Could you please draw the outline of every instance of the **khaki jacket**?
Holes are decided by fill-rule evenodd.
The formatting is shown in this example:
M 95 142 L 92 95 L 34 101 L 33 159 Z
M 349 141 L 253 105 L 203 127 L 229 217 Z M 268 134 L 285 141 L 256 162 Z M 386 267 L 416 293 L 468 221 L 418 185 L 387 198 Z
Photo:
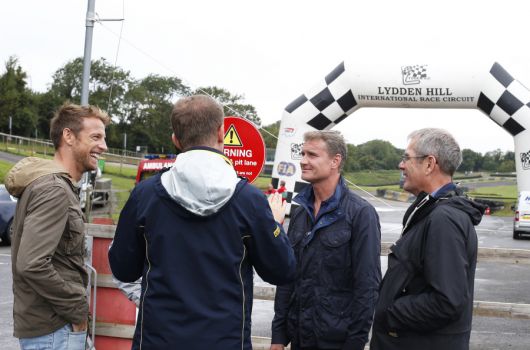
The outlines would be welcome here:
M 27 338 L 49 334 L 69 323 L 82 323 L 88 316 L 87 288 L 88 276 L 84 266 L 85 243 L 84 216 L 79 205 L 78 188 L 65 170 L 54 161 L 28 157 L 18 162 L 6 176 L 6 188 L 14 196 L 19 198 L 13 223 L 12 250 L 12 262 L 14 305 L 14 337 Z

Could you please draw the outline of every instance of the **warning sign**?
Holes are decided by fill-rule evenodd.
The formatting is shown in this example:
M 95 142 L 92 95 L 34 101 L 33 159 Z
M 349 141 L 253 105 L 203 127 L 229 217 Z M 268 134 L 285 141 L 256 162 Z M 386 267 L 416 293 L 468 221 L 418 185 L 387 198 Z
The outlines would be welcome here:
M 224 127 L 226 131 L 224 138 L 224 154 L 231 159 L 235 169 L 238 175 L 247 178 L 249 182 L 253 182 L 260 174 L 265 160 L 265 145 L 262 136 L 256 127 L 249 121 L 242 118 L 229 116 L 224 118 Z
M 239 136 L 236 129 L 232 123 L 228 129 L 225 134 L 224 139 L 224 145 L 227 146 L 237 146 L 239 147 L 244 146 L 243 145 Z

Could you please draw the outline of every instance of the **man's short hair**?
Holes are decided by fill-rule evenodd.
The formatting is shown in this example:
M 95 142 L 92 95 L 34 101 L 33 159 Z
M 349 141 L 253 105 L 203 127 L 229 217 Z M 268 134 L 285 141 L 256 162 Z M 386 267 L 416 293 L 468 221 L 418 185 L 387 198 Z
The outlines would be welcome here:
M 414 150 L 417 155 L 433 155 L 436 159 L 442 172 L 448 175 L 452 176 L 462 162 L 462 153 L 458 144 L 452 135 L 447 131 L 443 129 L 433 128 L 425 128 L 419 130 L 413 131 L 408 137 L 411 142 L 414 142 Z
M 341 162 L 339 166 L 340 173 L 343 169 L 346 161 L 347 155 L 347 148 L 345 140 L 343 136 L 339 131 L 332 130 L 328 130 L 324 131 L 311 131 L 304 133 L 304 142 L 315 140 L 323 140 L 327 147 L 327 152 L 331 158 L 337 154 L 341 155 Z
M 171 123 L 173 131 L 183 150 L 195 146 L 204 145 L 210 143 L 216 136 L 216 132 L 223 123 L 224 117 L 223 107 L 211 97 L 206 95 L 192 95 L 194 96 L 185 97 L 176 102 L 172 110 L 171 117 Z
M 103 111 L 98 107 L 89 105 L 83 106 L 66 102 L 57 110 L 50 122 L 50 137 L 56 151 L 61 146 L 62 134 L 64 129 L 67 128 L 71 130 L 76 137 L 83 128 L 83 118 L 97 118 L 101 120 L 106 127 L 110 122 L 110 118 L 107 113 Z

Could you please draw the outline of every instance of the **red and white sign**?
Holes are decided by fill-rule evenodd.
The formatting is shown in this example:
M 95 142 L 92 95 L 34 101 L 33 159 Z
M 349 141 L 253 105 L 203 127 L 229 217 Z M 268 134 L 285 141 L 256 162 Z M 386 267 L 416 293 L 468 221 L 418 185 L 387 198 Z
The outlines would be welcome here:
M 265 145 L 262 137 L 259 131 L 252 123 L 242 118 L 229 116 L 224 118 L 224 128 L 225 132 L 224 141 L 224 154 L 231 160 L 238 175 L 247 178 L 249 182 L 253 182 L 260 174 L 265 160 Z

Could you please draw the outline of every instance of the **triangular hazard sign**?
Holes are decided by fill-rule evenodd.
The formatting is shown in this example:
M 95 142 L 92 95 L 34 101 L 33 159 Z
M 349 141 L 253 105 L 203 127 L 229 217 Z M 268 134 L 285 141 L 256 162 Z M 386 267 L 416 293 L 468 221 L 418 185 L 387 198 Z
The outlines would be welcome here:
M 224 145 L 227 146 L 243 146 L 242 142 L 233 124 L 232 123 L 228 129 L 225 134 L 224 139 Z

